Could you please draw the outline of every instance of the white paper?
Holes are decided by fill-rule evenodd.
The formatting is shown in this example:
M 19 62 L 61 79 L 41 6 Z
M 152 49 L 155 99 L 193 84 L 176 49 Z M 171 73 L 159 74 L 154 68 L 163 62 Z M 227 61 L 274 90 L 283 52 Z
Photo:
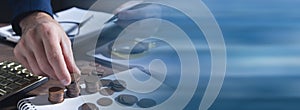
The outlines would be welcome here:
M 102 12 L 91 11 L 82 9 L 75 7 L 56 13 L 53 18 L 59 22 L 63 21 L 74 22 L 80 23 L 90 17 L 93 16 L 91 20 L 89 20 L 86 24 L 81 27 L 79 36 L 83 36 L 96 31 L 100 31 L 102 28 L 102 26 L 106 20 L 107 20 L 114 15 L 111 14 Z M 3 27 L 0 28 L 0 37 L 1 37 L 9 41 L 16 43 L 19 41 L 20 37 L 21 36 L 16 36 L 15 34 L 12 30 L 12 26 L 10 25 Z M 69 26 L 66 26 L 65 25 L 64 30 L 68 30 Z
M 21 110 L 25 110 L 28 108 L 34 108 L 37 110 L 77 110 L 80 106 L 81 105 L 85 103 L 92 103 L 96 105 L 100 110 L 117 110 L 135 108 L 139 108 L 136 104 L 130 107 L 124 106 L 115 101 L 114 98 L 121 94 L 128 94 L 136 96 L 139 100 L 143 98 L 149 98 L 155 100 L 158 104 L 163 102 L 169 98 L 174 90 L 174 89 L 167 86 L 167 85 L 163 84 L 159 85 L 161 86 L 160 88 L 149 93 L 137 93 L 126 89 L 123 91 L 119 92 L 115 92 L 113 95 L 109 96 L 104 96 L 98 93 L 89 94 L 85 92 L 85 85 L 81 83 L 81 96 L 74 98 L 66 98 L 63 103 L 55 104 L 51 104 L 48 100 L 48 95 L 45 95 L 27 98 L 20 101 L 19 102 L 17 107 Z M 141 71 L 135 68 L 133 69 L 128 70 L 115 74 L 120 74 L 121 76 L 125 76 L 134 75 L 141 78 L 148 78 L 149 76 Z M 112 105 L 108 106 L 100 106 L 97 104 L 97 100 L 103 97 L 107 97 L 112 99 L 113 101 Z M 131 79 L 128 79 L 123 77 L 122 79 L 118 79 L 118 80 L 122 80 L 129 84 L 131 84 Z M 111 75 L 102 79 L 109 79 L 114 80 L 116 79 L 115 75 Z M 157 79 L 156 82 L 160 82 Z M 158 84 L 156 83 L 151 83 L 154 84 Z M 28 105 L 25 107 L 23 106 Z

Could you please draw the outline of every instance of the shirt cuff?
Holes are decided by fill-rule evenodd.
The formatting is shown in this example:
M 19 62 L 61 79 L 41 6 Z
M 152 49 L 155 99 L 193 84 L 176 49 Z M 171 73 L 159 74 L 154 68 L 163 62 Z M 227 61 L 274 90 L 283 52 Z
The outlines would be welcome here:
M 51 5 L 51 0 L 12 0 L 11 5 L 12 3 L 13 11 L 13 19 L 11 23 L 14 31 L 15 31 L 17 35 L 21 35 L 22 33 L 22 32 L 21 28 L 19 24 L 22 19 L 34 12 L 44 12 L 50 15 L 51 16 L 53 16 L 53 13 Z

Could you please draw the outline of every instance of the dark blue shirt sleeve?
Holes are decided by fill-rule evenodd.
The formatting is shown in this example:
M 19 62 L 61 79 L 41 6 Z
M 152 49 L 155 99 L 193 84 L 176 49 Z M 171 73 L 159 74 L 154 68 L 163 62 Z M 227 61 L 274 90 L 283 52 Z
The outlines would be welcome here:
M 13 29 L 15 31 L 17 35 L 21 35 L 22 34 L 21 29 L 19 25 L 20 22 L 23 18 L 32 13 L 35 12 L 39 11 L 40 12 L 44 12 L 52 16 L 53 14 L 53 13 L 51 5 L 51 0 L 9 0 L 11 1 L 10 5 L 11 4 L 13 12 L 13 19 L 11 23 L 12 23 Z

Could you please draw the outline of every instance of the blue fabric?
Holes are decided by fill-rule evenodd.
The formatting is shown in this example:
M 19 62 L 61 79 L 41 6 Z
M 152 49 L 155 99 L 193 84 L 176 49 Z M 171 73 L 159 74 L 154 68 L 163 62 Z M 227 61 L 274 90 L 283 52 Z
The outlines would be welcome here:
M 13 29 L 16 33 L 17 35 L 21 35 L 21 29 L 19 25 L 19 22 L 25 17 L 31 13 L 39 11 L 42 12 L 44 12 L 52 16 L 53 14 L 51 4 L 51 0 L 11 0 L 11 4 L 13 12 L 13 18 L 12 23 Z

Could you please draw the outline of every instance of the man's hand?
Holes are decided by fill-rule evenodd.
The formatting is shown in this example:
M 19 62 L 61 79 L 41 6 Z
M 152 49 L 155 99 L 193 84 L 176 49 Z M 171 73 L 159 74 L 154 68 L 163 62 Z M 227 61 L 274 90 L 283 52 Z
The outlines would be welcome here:
M 71 47 L 71 43 L 69 39 L 62 28 L 52 17 L 45 13 L 41 12 L 35 12 L 26 17 L 20 22 L 20 26 L 22 29 L 22 36 L 20 40 L 14 50 L 14 53 L 17 59 L 21 63 L 31 71 L 35 74 L 39 75 L 48 76 L 54 79 L 58 79 L 63 85 L 69 85 L 71 80 L 70 73 L 74 72 L 78 73 L 80 72 L 75 63 Z

